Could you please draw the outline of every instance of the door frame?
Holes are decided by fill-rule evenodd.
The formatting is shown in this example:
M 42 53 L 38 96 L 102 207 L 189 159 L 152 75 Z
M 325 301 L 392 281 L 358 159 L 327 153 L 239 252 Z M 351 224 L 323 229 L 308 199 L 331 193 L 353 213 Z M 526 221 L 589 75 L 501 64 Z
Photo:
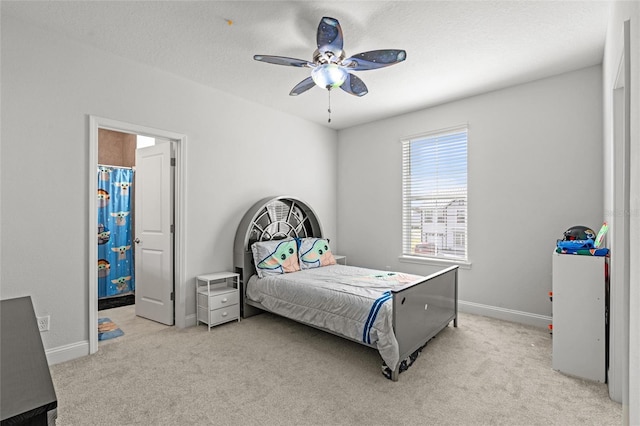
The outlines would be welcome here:
M 623 418 L 628 418 L 629 398 L 629 371 L 630 305 L 630 194 L 630 93 L 629 89 L 630 65 L 629 21 L 625 21 L 622 33 L 622 49 L 618 57 L 618 67 L 614 76 L 612 91 L 610 95 L 612 111 L 611 121 L 612 159 L 612 206 L 607 219 L 611 224 L 611 237 L 609 241 L 611 250 L 610 269 L 609 352 L 608 388 L 610 398 L 623 405 Z
M 175 326 L 182 328 L 186 327 L 186 276 L 186 255 L 185 251 L 186 243 L 186 143 L 187 137 L 183 134 L 139 125 L 98 116 L 89 115 L 89 201 L 88 236 L 89 258 L 88 265 L 89 277 L 88 281 L 89 309 L 88 315 L 89 339 L 89 353 L 92 354 L 98 351 L 98 294 L 97 290 L 98 276 L 96 265 L 98 260 L 97 239 L 97 199 L 98 135 L 99 129 L 104 129 L 126 133 L 166 139 L 176 142 L 175 150 L 176 154 L 174 202 L 174 285 L 175 289 L 174 306 Z

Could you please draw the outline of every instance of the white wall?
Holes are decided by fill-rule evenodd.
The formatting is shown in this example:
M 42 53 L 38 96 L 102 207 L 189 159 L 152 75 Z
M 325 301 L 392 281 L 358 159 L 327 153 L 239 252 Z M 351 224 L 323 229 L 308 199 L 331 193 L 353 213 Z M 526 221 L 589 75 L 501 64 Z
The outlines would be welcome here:
M 132 61 L 100 51 L 18 21 L 4 14 L 2 18 L 1 49 L 2 156 L 1 161 L 1 299 L 28 295 L 32 297 L 37 315 L 51 315 L 51 330 L 42 334 L 45 350 L 87 343 L 88 337 L 88 231 L 88 210 L 95 207 L 88 203 L 89 114 L 187 135 L 186 281 L 187 303 L 187 316 L 195 314 L 194 277 L 198 274 L 220 270 L 232 270 L 233 242 L 236 228 L 245 210 L 263 197 L 282 194 L 298 196 L 313 206 L 323 222 L 324 231 L 336 242 L 336 131 L 240 99 Z M 324 180 L 310 186 L 306 179 L 311 163 L 314 179 L 321 175 Z
M 460 309 L 546 327 L 552 311 L 547 292 L 551 289 L 551 256 L 557 239 L 573 224 L 599 228 L 603 220 L 602 153 L 602 115 L 601 66 L 588 68 L 345 130 L 339 132 L 338 159 L 338 232 L 341 254 L 347 255 L 350 264 L 422 274 L 432 273 L 439 267 L 399 262 L 401 250 L 401 138 L 468 122 L 469 250 L 471 269 L 462 269 L 459 275 Z
M 610 396 L 623 404 L 625 424 L 640 425 L 640 251 L 640 77 L 640 3 L 636 2 L 618 1 L 613 3 L 609 19 L 603 64 L 603 89 L 604 107 L 603 115 L 605 168 L 604 173 L 604 185 L 605 212 L 607 219 L 612 222 L 613 226 L 625 216 L 629 217 L 629 229 L 627 230 L 630 246 L 627 263 L 630 277 L 627 283 L 621 277 L 624 266 L 616 262 L 616 255 L 620 253 L 612 250 L 611 259 L 611 337 L 609 386 Z M 630 92 L 630 168 L 627 173 L 630 179 L 630 201 L 629 211 L 622 211 L 618 208 L 621 203 L 614 203 L 614 173 L 622 169 L 622 164 L 616 161 L 614 154 L 614 143 L 613 96 L 623 45 L 623 26 L 625 20 L 630 20 L 630 72 L 624 85 Z

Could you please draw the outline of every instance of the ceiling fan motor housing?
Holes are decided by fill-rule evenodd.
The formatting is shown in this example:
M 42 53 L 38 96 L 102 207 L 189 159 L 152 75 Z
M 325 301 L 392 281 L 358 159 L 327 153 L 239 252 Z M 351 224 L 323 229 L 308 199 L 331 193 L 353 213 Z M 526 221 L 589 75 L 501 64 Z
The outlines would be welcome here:
M 332 46 L 323 46 L 317 49 L 316 49 L 313 55 L 313 62 L 317 64 L 337 63 L 341 63 L 346 56 L 344 50 L 339 49 L 338 51 L 332 50 L 329 48 Z

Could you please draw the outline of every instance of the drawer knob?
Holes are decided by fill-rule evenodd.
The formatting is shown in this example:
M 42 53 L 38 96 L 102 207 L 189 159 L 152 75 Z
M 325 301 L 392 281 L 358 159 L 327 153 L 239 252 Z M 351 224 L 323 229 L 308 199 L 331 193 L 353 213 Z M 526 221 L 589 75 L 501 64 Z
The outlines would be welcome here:
M 226 317 L 228 314 L 229 313 L 226 312 L 222 313 L 222 317 Z
M 229 300 L 227 298 L 223 298 L 221 301 L 221 303 L 225 303 Z

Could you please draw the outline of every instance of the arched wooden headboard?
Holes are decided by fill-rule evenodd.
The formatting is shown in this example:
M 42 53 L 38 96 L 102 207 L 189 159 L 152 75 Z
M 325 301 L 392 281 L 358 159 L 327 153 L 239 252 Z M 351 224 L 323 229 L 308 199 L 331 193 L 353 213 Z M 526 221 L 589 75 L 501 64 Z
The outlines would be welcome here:
M 250 277 L 256 273 L 252 255 L 251 246 L 254 242 L 299 237 L 323 237 L 321 223 L 312 208 L 306 203 L 298 198 L 287 196 L 265 198 L 256 203 L 246 212 L 237 229 L 234 245 L 234 262 L 235 272 L 240 274 L 241 314 L 243 318 L 259 312 L 259 310 L 245 303 L 246 296 L 244 284 Z

